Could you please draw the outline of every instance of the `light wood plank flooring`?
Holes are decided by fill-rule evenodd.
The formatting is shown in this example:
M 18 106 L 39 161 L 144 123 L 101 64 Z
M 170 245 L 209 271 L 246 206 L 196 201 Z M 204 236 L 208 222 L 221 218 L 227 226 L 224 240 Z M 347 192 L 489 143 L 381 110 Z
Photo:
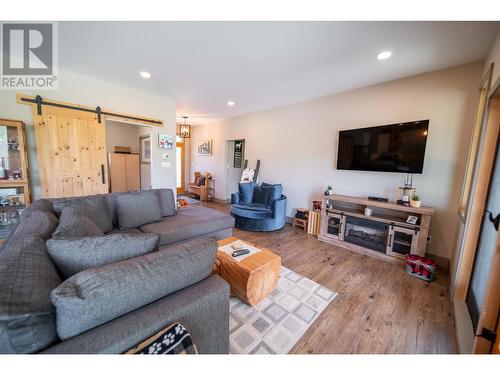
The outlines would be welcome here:
M 446 276 L 438 275 L 436 282 L 428 283 L 406 274 L 402 267 L 346 250 L 317 240 L 315 236 L 306 234 L 302 229 L 292 229 L 288 223 L 282 230 L 267 233 L 234 230 L 235 236 L 270 249 L 281 257 L 284 266 L 325 286 L 339 294 L 324 311 L 294 347 L 290 353 L 457 353 L 457 348 L 454 323 L 448 287 L 450 279 Z M 217 203 L 206 203 L 205 205 L 228 213 L 230 206 Z

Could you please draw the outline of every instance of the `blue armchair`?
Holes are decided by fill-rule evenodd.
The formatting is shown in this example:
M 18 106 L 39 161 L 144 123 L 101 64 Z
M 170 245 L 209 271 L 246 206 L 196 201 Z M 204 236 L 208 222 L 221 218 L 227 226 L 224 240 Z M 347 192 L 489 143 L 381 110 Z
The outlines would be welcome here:
M 233 193 L 231 197 L 231 214 L 235 219 L 235 226 L 240 229 L 251 231 L 274 231 L 282 228 L 285 224 L 286 203 L 287 197 L 282 194 L 282 188 L 281 184 L 271 184 L 263 183 L 259 186 L 252 182 L 248 183 L 239 183 L 239 192 Z

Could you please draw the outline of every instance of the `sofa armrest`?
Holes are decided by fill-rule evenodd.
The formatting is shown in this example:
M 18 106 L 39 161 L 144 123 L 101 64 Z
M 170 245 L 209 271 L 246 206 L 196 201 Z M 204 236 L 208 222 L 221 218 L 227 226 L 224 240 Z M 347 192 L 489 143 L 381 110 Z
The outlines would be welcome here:
M 272 204 L 273 217 L 276 219 L 284 219 L 286 214 L 286 205 L 287 197 L 283 194 L 280 198 L 273 201 Z
M 59 343 L 45 350 L 42 354 L 116 354 L 123 353 L 129 349 L 155 334 L 167 326 L 175 322 L 183 324 L 189 331 L 200 354 L 229 354 L 229 285 L 217 275 L 211 275 L 200 282 L 154 302 L 81 334 Z
M 231 194 L 231 204 L 239 204 L 240 200 L 239 192 L 236 192 Z
M 215 260 L 217 249 L 217 242 L 213 239 L 206 238 L 193 240 L 177 245 L 163 248 L 156 252 L 119 262 L 86 270 L 76 274 L 65 281 L 51 292 L 51 301 L 56 308 L 57 324 L 57 331 L 60 338 L 64 340 L 112 320 L 116 318 L 170 294 L 194 284 L 204 279 L 210 275 Z

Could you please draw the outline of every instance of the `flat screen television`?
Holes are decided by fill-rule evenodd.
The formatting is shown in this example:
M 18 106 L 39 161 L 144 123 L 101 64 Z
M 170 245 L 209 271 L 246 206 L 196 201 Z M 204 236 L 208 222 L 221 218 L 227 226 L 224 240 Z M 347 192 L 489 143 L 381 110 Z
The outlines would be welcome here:
M 428 130 L 429 120 L 418 121 L 341 131 L 339 133 L 339 139 L 337 163 L 337 169 L 348 170 L 391 172 L 422 174 Z

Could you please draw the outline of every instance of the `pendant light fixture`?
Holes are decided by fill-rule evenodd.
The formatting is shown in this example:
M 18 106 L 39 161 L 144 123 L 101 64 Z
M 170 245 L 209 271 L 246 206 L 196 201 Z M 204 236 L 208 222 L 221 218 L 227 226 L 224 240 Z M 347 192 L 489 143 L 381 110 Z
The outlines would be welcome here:
M 188 118 L 187 116 L 183 116 L 184 122 L 184 124 L 181 124 L 180 127 L 180 138 L 190 138 L 190 125 L 186 124 Z

